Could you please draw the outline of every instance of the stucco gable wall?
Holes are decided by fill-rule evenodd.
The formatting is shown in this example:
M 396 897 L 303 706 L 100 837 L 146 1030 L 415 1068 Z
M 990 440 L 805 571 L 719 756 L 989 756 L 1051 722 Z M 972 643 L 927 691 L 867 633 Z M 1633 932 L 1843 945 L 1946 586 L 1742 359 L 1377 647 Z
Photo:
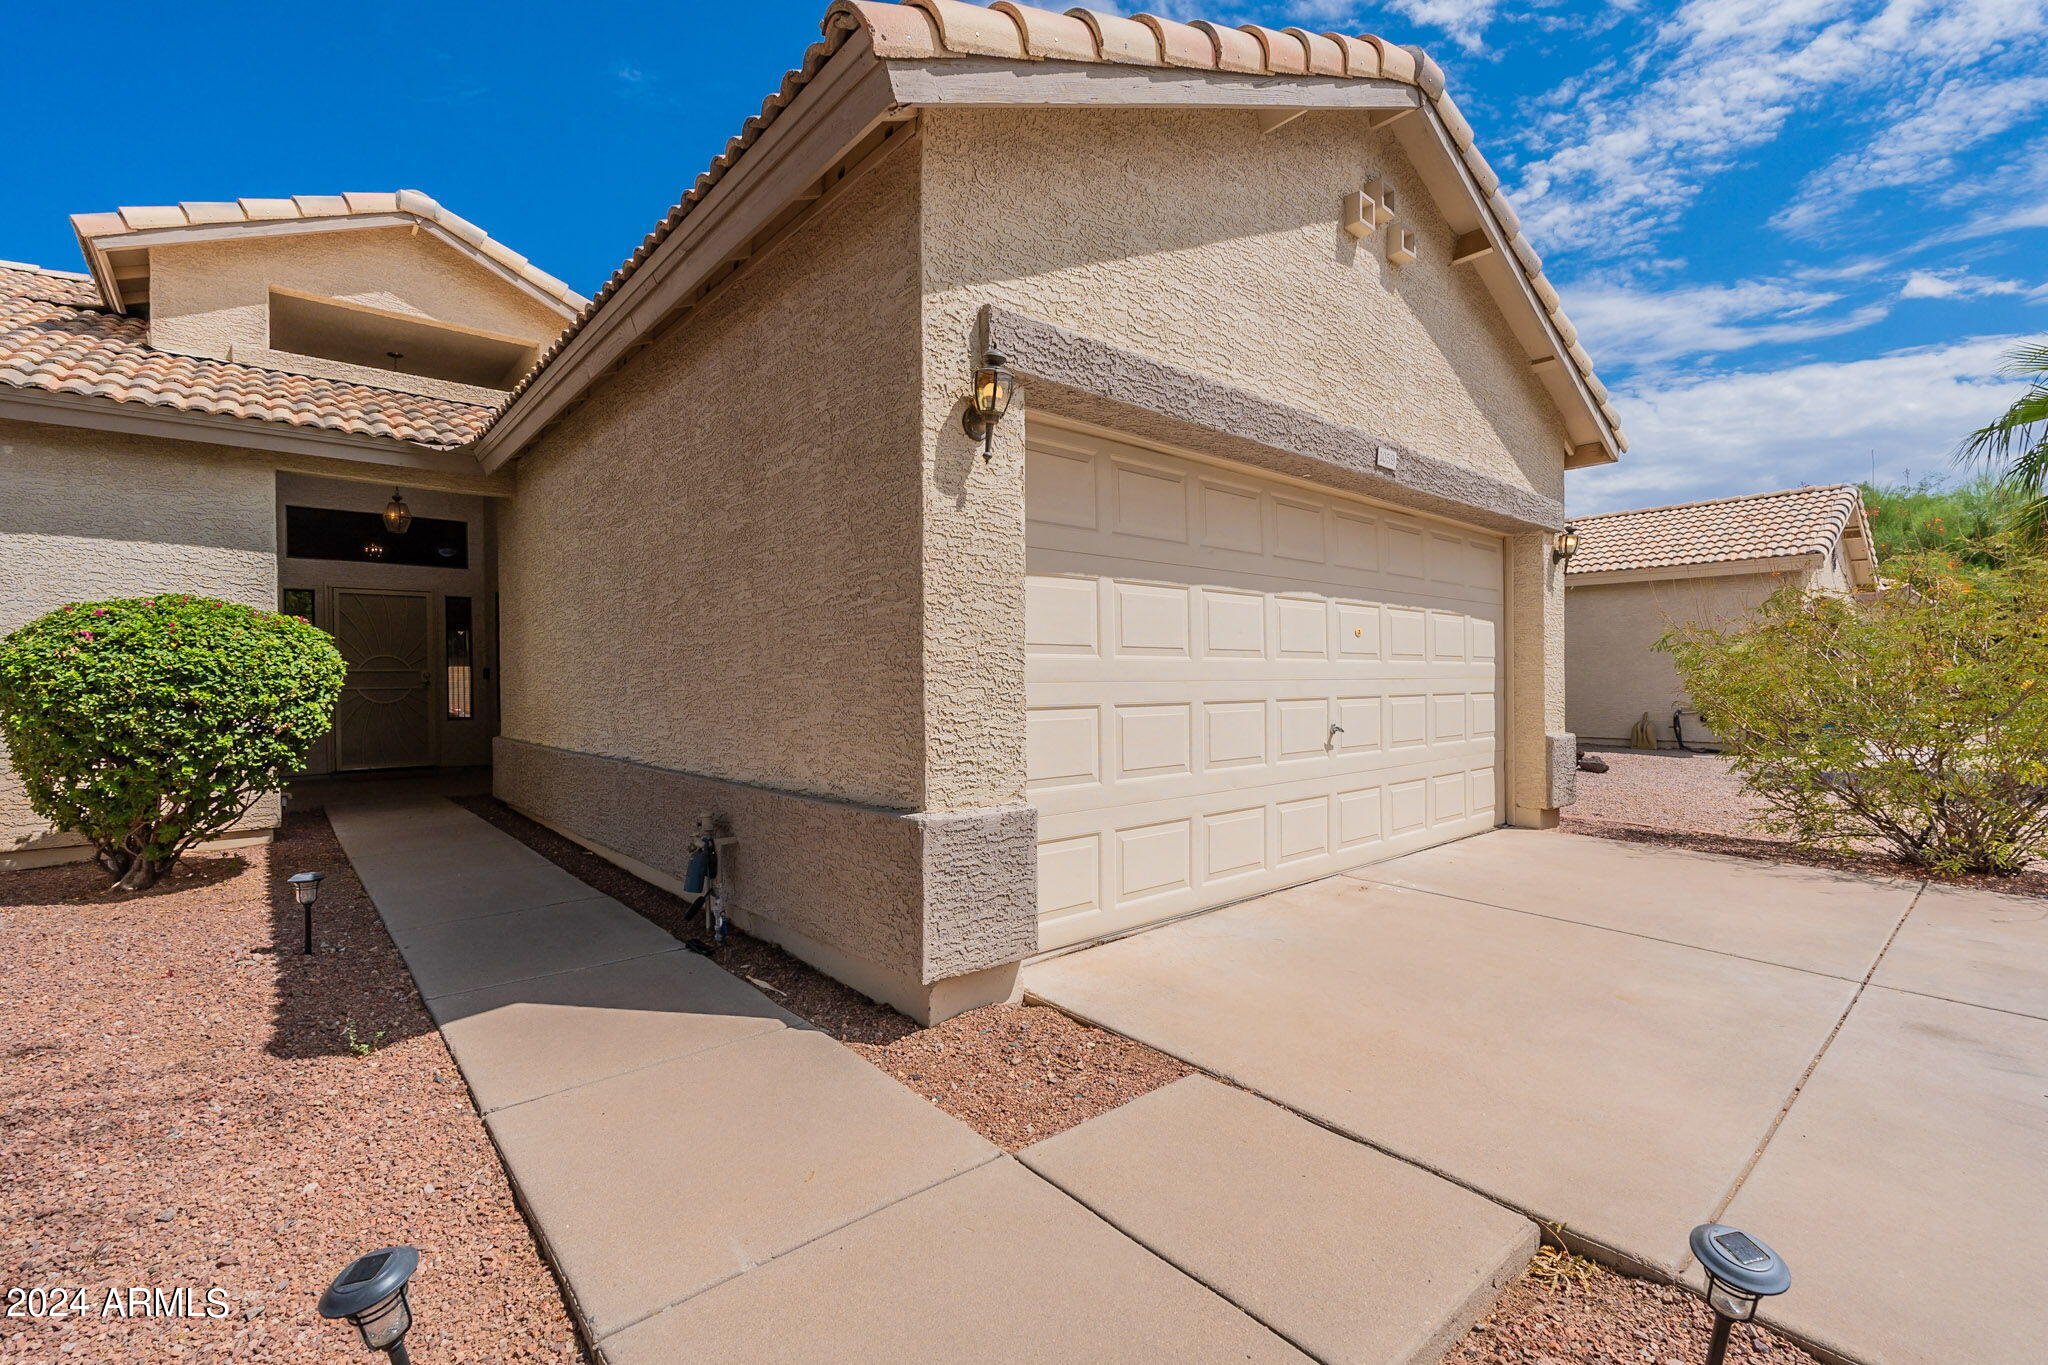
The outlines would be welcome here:
M 1562 497 L 1564 428 L 1491 298 L 1467 270 L 1449 264 L 1451 235 L 1389 131 L 1372 131 L 1361 112 L 1311 112 L 1266 135 L 1248 110 L 926 110 L 928 286 L 934 294 L 999 300 L 1047 321 L 1189 368 L 1555 497 Z M 1393 180 L 1404 223 L 1423 237 L 1422 258 L 1401 267 L 1384 261 L 1386 229 L 1359 241 L 1340 229 L 1341 199 L 1371 172 Z
M 152 346 L 183 354 L 240 359 L 261 363 L 254 354 L 268 347 L 268 293 L 271 288 L 289 289 L 539 343 L 552 339 L 566 324 L 562 314 L 426 233 L 395 226 L 153 247 L 150 262 L 150 326 Z
M 1653 648 L 1662 633 L 1677 625 L 1727 623 L 1739 620 L 1779 588 L 1795 583 L 1821 590 L 1837 590 L 1824 569 L 1792 572 L 1681 577 L 1572 587 L 1566 597 L 1567 700 L 1569 728 L 1585 743 L 1625 743 L 1632 728 L 1646 711 L 1664 744 L 1672 743 L 1672 712 L 1692 706 L 1669 656 Z

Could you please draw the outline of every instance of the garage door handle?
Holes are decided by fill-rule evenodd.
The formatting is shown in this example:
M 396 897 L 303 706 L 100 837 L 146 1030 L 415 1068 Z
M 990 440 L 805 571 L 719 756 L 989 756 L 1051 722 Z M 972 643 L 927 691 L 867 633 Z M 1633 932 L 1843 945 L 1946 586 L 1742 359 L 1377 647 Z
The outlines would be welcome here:
M 1329 728 L 1332 734 L 1345 733 L 1344 727 L 1338 724 L 1332 723 Z

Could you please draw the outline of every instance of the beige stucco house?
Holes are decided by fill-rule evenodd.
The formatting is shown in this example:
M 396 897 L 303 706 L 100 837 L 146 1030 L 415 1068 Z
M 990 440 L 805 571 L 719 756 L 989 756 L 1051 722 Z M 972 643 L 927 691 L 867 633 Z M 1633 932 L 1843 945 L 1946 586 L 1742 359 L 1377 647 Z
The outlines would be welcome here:
M 1878 587 L 1876 556 L 1859 488 L 1853 485 L 1827 485 L 1580 517 L 1571 523 L 1578 540 L 1565 572 L 1568 724 L 1584 745 L 1623 745 L 1646 714 L 1662 747 L 1715 747 L 1717 740 L 1693 706 L 1668 655 L 1653 648 L 1672 626 L 1738 620 L 1786 585 L 1817 592 L 1862 594 Z
M 1552 555 L 1567 468 L 1612 461 L 1624 446 L 1605 393 L 1434 62 L 1375 38 L 925 0 L 833 5 L 821 41 L 590 304 L 423 196 L 359 196 L 121 211 L 77 220 L 92 278 L 10 271 L 0 347 L 0 627 L 74 598 L 178 588 L 304 608 L 337 632 L 357 674 L 321 767 L 475 762 L 492 739 L 496 792 L 514 806 L 657 881 L 675 881 L 700 811 L 730 827 L 738 921 L 872 995 L 927 1019 L 1009 994 L 1019 961 L 1494 826 L 1550 824 L 1571 793 L 1574 742 L 1564 728 L 1563 579 Z M 985 446 L 962 429 L 973 374 L 997 352 L 1016 393 Z M 441 540 L 363 552 L 394 485 Z M 0 857 L 53 838 L 0 794 Z

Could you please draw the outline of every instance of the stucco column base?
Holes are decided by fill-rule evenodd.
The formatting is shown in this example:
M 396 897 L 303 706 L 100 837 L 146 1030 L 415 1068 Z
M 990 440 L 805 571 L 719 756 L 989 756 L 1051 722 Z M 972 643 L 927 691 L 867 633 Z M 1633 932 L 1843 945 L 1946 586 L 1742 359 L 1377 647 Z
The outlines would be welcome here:
M 863 994 L 925 1023 L 1014 996 L 1017 964 L 1036 949 L 1036 811 L 1030 805 L 949 812 L 893 811 L 502 738 L 497 741 L 493 788 L 500 800 L 654 885 L 680 892 L 696 816 L 709 812 L 734 839 L 720 872 L 728 911 L 740 929 L 776 945 Z

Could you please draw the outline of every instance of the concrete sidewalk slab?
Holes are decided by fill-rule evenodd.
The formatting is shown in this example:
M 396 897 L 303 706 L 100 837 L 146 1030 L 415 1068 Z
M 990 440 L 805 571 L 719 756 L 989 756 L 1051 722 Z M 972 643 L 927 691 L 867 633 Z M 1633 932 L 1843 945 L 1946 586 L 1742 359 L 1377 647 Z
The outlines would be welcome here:
M 1873 978 L 1875 984 L 2048 1019 L 2048 900 L 1962 887 L 1929 885 Z
M 683 948 L 676 939 L 615 900 L 584 888 L 586 899 L 433 925 L 394 935 L 419 990 L 427 999 L 660 953 L 677 953 Z
M 1552 831 L 1502 829 L 1379 863 L 1349 875 L 1378 883 L 1406 887 L 1857 980 L 1864 978 L 1913 900 L 1919 883 L 1634 844 Z
M 498 1111 L 486 1119 L 522 1197 L 598 1339 L 881 1208 L 996 1157 L 995 1147 L 828 1038 L 809 1031 L 783 1028 Z
M 411 852 L 373 852 L 353 862 L 366 890 L 385 912 L 386 922 L 398 942 L 422 930 L 467 919 L 589 898 L 598 894 L 584 882 L 521 846 L 508 851 L 496 844 L 461 838 L 444 838 Z
M 1306 1361 L 1302 1354 L 1009 1159 L 1002 1158 L 902 1201 L 608 1339 L 599 1348 L 608 1365 L 669 1365 L 690 1360 L 736 1365 L 813 1365 L 817 1362 L 887 1362 L 891 1365 L 952 1365 L 999 1360 L 1010 1365 L 1136 1365 Z
M 1318 1359 L 1373 1365 L 1431 1365 L 1494 1303 L 1504 1285 L 1524 1267 L 1538 1244 L 1535 1224 L 1459 1186 L 1323 1128 L 1266 1101 L 1203 1076 L 1189 1076 L 1025 1150 L 1019 1159 L 1123 1231 Z
M 1853 1359 L 1885 1365 L 1949 1365 L 2042 1360 L 2048 1351 L 2048 1144 L 2048 1021 L 1874 987 L 1868 990 L 1818 1066 L 1724 1220 L 1757 1233 L 1783 1254 L 1794 1275 L 1792 1291 L 1771 1303 L 1764 1317 Z
M 1854 994 L 1852 982 L 1635 936 L 1337 876 L 1026 968 L 1023 985 L 1030 994 L 1243 1085 L 1655 1267 L 1673 1272 L 1685 1259 L 1685 1233 L 1731 1189 Z
M 663 953 L 432 999 L 428 1004 L 482 1111 L 488 1112 L 779 1028 L 809 1026 L 711 962 L 689 953 Z

